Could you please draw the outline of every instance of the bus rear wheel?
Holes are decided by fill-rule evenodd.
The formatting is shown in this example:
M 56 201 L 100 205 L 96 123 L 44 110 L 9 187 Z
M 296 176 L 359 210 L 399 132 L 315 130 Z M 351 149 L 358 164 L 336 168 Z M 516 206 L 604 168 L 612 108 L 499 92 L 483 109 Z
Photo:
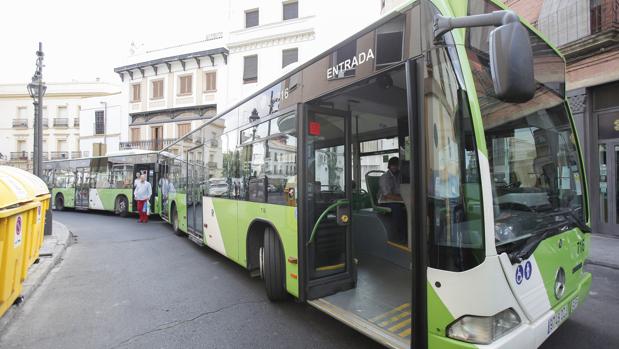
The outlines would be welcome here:
M 175 234 L 180 236 L 183 235 L 181 229 L 180 231 L 179 225 L 178 214 L 175 206 L 173 206 L 171 216 L 172 227 Z
M 126 217 L 128 214 L 128 201 L 126 197 L 122 196 L 121 196 L 117 198 L 116 206 L 118 214 L 122 217 Z
M 272 301 L 280 301 L 286 299 L 287 295 L 285 284 L 285 264 L 283 251 L 277 235 L 271 227 L 265 229 L 264 236 L 264 244 L 259 253 L 260 273 L 264 280 L 267 297 Z
M 64 200 L 63 196 L 59 194 L 59 195 L 56 196 L 55 201 L 55 209 L 59 211 L 65 210 L 64 209 Z

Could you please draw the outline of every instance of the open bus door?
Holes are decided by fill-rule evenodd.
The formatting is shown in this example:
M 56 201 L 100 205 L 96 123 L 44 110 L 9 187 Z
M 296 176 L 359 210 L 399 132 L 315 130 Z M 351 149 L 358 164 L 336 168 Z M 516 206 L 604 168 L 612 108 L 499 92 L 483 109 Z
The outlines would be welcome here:
M 352 196 L 351 165 L 350 117 L 348 112 L 306 106 L 304 122 L 305 136 L 304 172 L 305 194 L 304 210 L 307 224 L 302 230 L 306 232 L 304 239 L 306 251 L 307 299 L 312 300 L 355 287 L 356 281 L 356 267 L 353 261 L 350 214 L 350 201 Z
M 161 204 L 160 214 L 161 218 L 169 222 L 168 201 L 169 191 L 170 187 L 169 176 L 169 164 L 165 161 L 158 161 L 158 175 L 159 179 L 156 185 L 158 189 L 157 191 L 160 195 L 160 206 Z
M 90 180 L 90 167 L 79 167 L 76 169 L 75 192 L 75 209 L 89 209 Z
M 186 196 L 187 212 L 187 225 L 188 235 L 191 240 L 201 245 L 203 244 L 203 210 L 202 205 L 203 191 L 205 184 L 206 171 L 203 159 L 204 150 L 203 145 L 199 145 L 187 151 L 187 192 Z
M 408 222 L 410 245 L 409 258 L 405 264 L 391 263 L 360 253 L 358 241 L 374 228 L 360 221 L 362 216 L 368 217 L 368 211 L 353 211 L 351 203 L 356 184 L 352 180 L 353 167 L 361 164 L 360 157 L 352 157 L 356 151 L 360 129 L 354 125 L 350 112 L 304 105 L 304 117 L 298 124 L 303 147 L 298 151 L 302 166 L 299 172 L 299 217 L 301 235 L 300 242 L 304 284 L 302 298 L 310 304 L 387 346 L 397 348 L 427 348 L 427 223 L 427 202 L 425 126 L 423 103 L 423 59 L 408 61 L 400 71 L 405 86 L 399 85 L 400 90 L 406 90 L 403 112 L 409 122 L 397 123 L 398 127 L 408 127 L 408 133 L 404 128 L 401 133 L 410 135 L 410 142 L 399 142 L 410 151 L 411 160 L 403 162 L 410 175 L 410 194 L 403 199 L 412 207 Z
M 134 173 L 140 173 L 146 175 L 146 180 L 151 184 L 152 192 L 151 198 L 149 201 L 149 205 L 151 209 L 151 214 L 154 210 L 155 198 L 157 194 L 157 180 L 155 170 L 155 164 L 151 163 L 145 164 L 136 164 L 134 167 Z M 137 212 L 137 202 L 133 196 L 132 201 L 133 212 Z

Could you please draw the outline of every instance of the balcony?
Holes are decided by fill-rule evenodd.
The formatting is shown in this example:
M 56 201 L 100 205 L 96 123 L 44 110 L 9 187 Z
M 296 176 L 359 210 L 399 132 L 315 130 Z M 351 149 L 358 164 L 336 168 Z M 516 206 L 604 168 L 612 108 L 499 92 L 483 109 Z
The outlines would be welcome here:
M 22 151 L 18 152 L 10 152 L 10 160 L 17 160 L 21 161 L 28 160 L 28 152 L 26 151 Z
M 69 159 L 69 152 L 67 151 L 52 151 L 51 154 L 51 160 L 58 160 L 65 159 Z
M 49 122 L 48 118 L 44 118 L 43 117 L 42 122 L 44 128 L 48 128 L 49 126 Z
M 73 127 L 77 127 L 75 128 L 79 127 L 80 124 L 79 119 L 78 117 L 77 117 L 73 119 Z
M 75 159 L 83 157 L 82 152 L 80 151 L 72 151 L 70 152 L 71 158 L 71 159 Z
M 26 119 L 13 119 L 12 126 L 13 128 L 26 129 L 28 128 L 28 120 Z
M 69 124 L 69 119 L 67 118 L 54 118 L 53 121 L 53 126 L 59 128 L 68 128 Z
M 554 44 L 560 47 L 568 62 L 576 60 L 590 53 L 595 53 L 606 47 L 619 43 L 619 0 L 599 0 L 595 1 L 583 0 L 578 0 L 567 2 L 560 2 L 555 0 L 557 6 L 564 5 L 551 13 L 541 13 L 536 25 L 548 38 Z
M 43 151 L 45 152 L 42 152 L 42 160 L 45 161 L 49 160 L 49 155 L 47 151 Z M 34 153 L 32 152 L 30 153 L 31 159 L 34 159 Z
M 213 162 L 209 161 L 208 164 L 208 168 L 211 169 L 216 169 L 218 167 L 218 163 L 217 162 Z
M 219 144 L 218 140 L 216 139 L 212 139 L 208 141 L 209 146 L 212 148 L 217 148 Z
M 178 138 L 168 138 L 170 139 L 148 140 L 140 141 L 120 142 L 120 149 L 123 150 L 133 149 L 152 150 L 160 150 L 176 141 Z

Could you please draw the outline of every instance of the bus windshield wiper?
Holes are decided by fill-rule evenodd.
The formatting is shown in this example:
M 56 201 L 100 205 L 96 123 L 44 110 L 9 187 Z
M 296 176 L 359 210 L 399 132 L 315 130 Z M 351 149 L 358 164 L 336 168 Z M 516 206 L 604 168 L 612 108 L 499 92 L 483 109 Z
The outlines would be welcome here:
M 562 209 L 555 212 L 549 213 L 548 216 L 559 216 L 559 215 L 564 217 L 571 223 L 585 233 L 590 233 L 591 229 L 584 223 L 580 217 L 578 217 L 574 211 L 570 209 Z
M 561 222 L 559 223 L 533 231 L 530 237 L 520 244 L 517 244 L 514 249 L 507 253 L 512 264 L 519 263 L 529 258 L 541 242 L 547 238 L 561 233 L 569 229 L 569 225 L 566 225 L 566 222 Z

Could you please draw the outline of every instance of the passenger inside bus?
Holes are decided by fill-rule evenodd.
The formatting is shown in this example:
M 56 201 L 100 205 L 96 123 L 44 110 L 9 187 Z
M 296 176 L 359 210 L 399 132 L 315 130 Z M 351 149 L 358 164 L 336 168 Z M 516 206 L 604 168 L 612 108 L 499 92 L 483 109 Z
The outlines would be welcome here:
M 391 157 L 388 161 L 388 170 L 379 178 L 378 204 L 383 207 L 389 208 L 391 212 L 391 218 L 394 223 L 394 229 L 389 231 L 390 235 L 389 240 L 396 243 L 404 245 L 407 243 L 407 217 L 406 208 L 400 191 L 401 177 L 398 157 Z

